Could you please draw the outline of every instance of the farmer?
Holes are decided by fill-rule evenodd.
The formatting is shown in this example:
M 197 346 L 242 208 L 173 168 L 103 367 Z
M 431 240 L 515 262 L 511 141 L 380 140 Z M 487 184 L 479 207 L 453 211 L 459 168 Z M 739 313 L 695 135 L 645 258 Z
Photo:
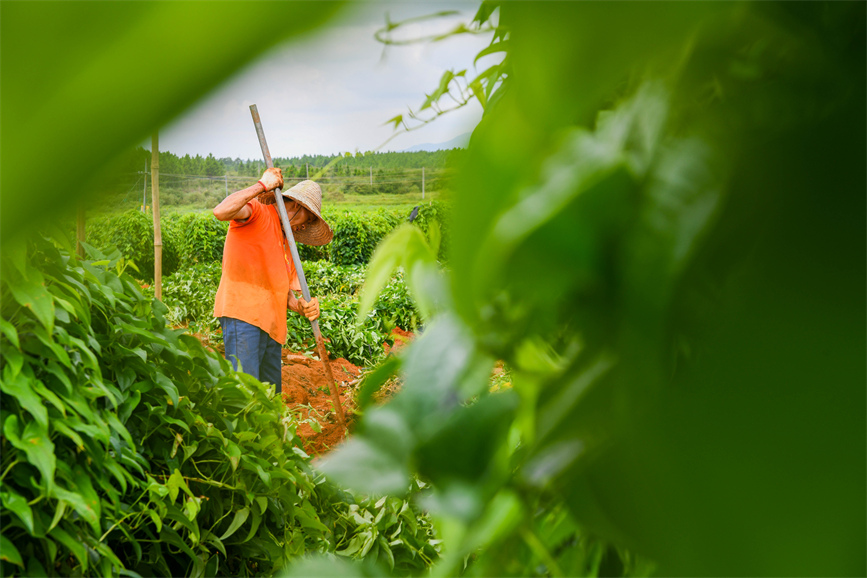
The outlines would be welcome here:
M 256 184 L 231 194 L 214 208 L 213 213 L 218 220 L 230 222 L 224 248 L 222 275 L 215 299 L 214 314 L 221 322 L 226 358 L 238 369 L 262 381 L 275 384 L 277 394 L 281 392 L 281 348 L 287 337 L 287 308 L 312 320 L 319 318 L 319 304 L 315 297 L 309 303 L 294 293 L 301 288 L 276 206 L 273 190 L 283 186 L 282 170 L 278 168 L 268 168 Z M 321 217 L 321 189 L 314 181 L 306 180 L 281 193 L 295 241 L 311 245 L 324 245 L 331 241 L 333 234 L 329 226 Z

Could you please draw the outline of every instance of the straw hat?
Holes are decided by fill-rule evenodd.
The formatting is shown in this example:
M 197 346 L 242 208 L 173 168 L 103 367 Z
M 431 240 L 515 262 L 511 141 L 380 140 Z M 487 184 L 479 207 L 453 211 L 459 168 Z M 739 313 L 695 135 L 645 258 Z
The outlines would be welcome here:
M 294 239 L 298 242 L 310 245 L 324 245 L 330 242 L 334 236 L 330 227 L 321 216 L 321 205 L 322 193 L 319 185 L 313 181 L 305 180 L 282 192 L 284 197 L 302 204 L 316 219 L 305 224 L 304 229 L 293 231 Z

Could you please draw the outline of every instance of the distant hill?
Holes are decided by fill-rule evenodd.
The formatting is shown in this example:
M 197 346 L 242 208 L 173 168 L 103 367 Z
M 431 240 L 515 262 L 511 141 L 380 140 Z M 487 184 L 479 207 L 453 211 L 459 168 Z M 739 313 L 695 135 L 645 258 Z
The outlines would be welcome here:
M 426 143 L 415 145 L 399 152 L 410 152 L 427 151 L 448 150 L 456 148 L 466 148 L 469 142 L 471 134 L 469 132 L 458 136 L 444 143 Z

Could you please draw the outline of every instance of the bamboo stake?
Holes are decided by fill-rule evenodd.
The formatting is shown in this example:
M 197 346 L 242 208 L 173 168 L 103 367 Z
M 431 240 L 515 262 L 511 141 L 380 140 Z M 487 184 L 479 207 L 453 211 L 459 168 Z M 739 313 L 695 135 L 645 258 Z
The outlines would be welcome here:
M 152 136 L 152 161 L 151 165 L 152 183 L 152 192 L 154 235 L 154 254 L 155 258 L 154 267 L 154 277 L 155 297 L 160 300 L 162 295 L 161 289 L 162 277 L 162 244 L 160 220 L 159 191 L 159 156 L 158 131 L 155 131 Z

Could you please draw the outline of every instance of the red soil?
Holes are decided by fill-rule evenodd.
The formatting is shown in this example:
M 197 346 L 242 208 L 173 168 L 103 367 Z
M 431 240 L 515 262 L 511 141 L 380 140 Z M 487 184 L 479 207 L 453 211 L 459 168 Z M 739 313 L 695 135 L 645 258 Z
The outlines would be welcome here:
M 282 370 L 282 397 L 287 406 L 294 409 L 298 416 L 298 424 L 296 432 L 303 441 L 305 451 L 311 455 L 320 455 L 333 448 L 344 439 L 347 431 L 339 422 L 334 410 L 328 382 L 322 361 L 284 350 L 283 356 L 284 362 Z M 347 422 L 347 426 L 351 428 L 354 418 L 354 391 L 351 386 L 358 382 L 362 370 L 344 359 L 340 358 L 329 362 L 338 389 L 340 402 Z M 316 432 L 308 420 L 315 420 L 322 431 Z
M 310 455 L 319 456 L 336 447 L 352 428 L 355 419 L 354 408 L 355 387 L 361 378 L 362 369 L 342 358 L 329 361 L 339 393 L 339 397 L 347 423 L 347 429 L 341 426 L 334 411 L 328 382 L 322 361 L 283 349 L 282 397 L 285 404 L 296 413 L 298 424 L 296 432 L 303 442 L 305 451 Z M 397 352 L 414 338 L 414 334 L 395 327 L 390 336 L 394 344 L 384 343 L 386 354 Z M 400 389 L 400 381 L 396 378 L 391 378 L 374 397 L 375 402 L 381 402 L 395 394 Z M 206 346 L 224 355 L 222 344 L 211 344 L 205 335 L 193 334 Z M 316 421 L 322 431 L 316 432 L 310 421 Z

